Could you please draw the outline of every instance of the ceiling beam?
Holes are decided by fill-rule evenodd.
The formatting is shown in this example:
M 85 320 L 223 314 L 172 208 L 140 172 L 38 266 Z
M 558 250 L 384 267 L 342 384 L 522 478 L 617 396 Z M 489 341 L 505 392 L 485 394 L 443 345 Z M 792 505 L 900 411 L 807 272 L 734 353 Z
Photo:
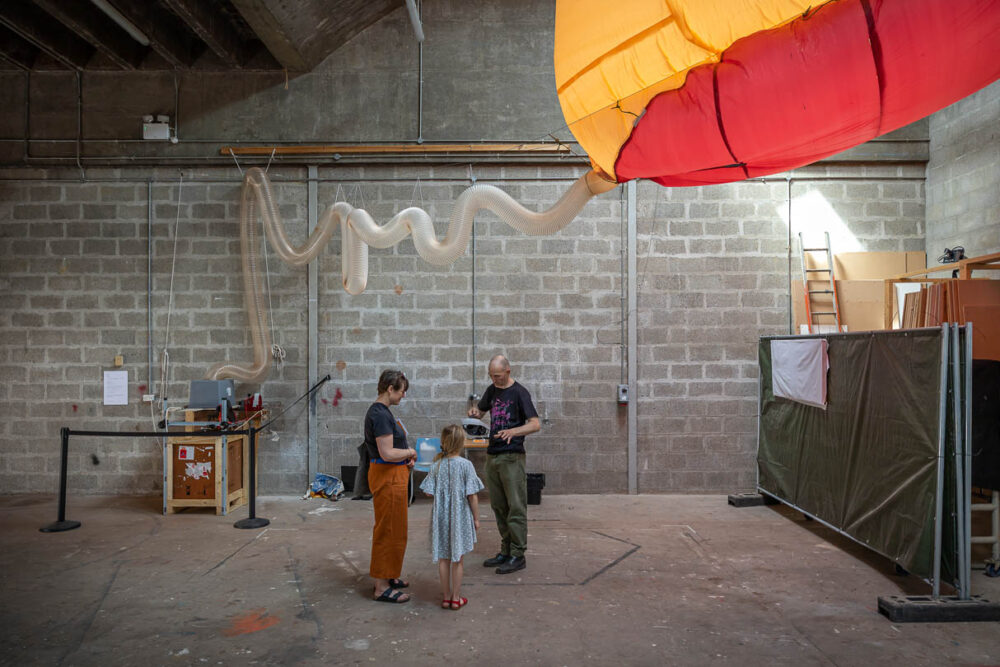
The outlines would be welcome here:
M 22 69 L 29 71 L 33 68 L 36 59 L 39 53 L 39 49 L 31 43 L 23 39 L 4 25 L 0 25 L 0 53 L 8 61 Z
M 233 5 L 261 41 L 282 67 L 293 72 L 305 72 L 311 70 L 315 63 L 309 63 L 298 48 L 298 40 L 288 34 L 278 18 L 272 10 L 272 5 L 266 0 L 231 0 Z
M 162 0 L 162 2 L 181 18 L 196 35 L 217 55 L 229 66 L 237 68 L 242 67 L 247 55 L 245 47 L 236 31 L 221 13 L 213 11 L 209 5 L 201 0 Z
M 71 69 L 82 71 L 93 55 L 96 49 L 86 41 L 80 38 L 69 29 L 27 0 L 3 0 L 0 4 L 0 23 Z
M 174 67 L 188 69 L 204 51 L 204 46 L 188 32 L 183 23 L 171 13 L 163 9 L 155 2 L 148 0 L 108 0 L 108 4 L 112 6 L 147 37 L 150 43 L 150 47 Z
M 78 35 L 107 55 L 111 60 L 124 69 L 131 70 L 138 68 L 148 51 L 89 2 L 66 2 L 62 0 L 34 0 L 34 3 Z

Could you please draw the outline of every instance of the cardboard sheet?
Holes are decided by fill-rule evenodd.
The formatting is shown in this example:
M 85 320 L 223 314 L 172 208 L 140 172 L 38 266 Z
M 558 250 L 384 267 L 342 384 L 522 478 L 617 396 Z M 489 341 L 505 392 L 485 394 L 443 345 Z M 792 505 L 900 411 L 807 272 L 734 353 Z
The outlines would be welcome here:
M 837 281 L 837 287 L 841 317 L 841 326 L 846 325 L 846 331 L 883 330 L 884 306 L 884 283 L 880 280 L 868 280 L 848 281 Z M 792 302 L 794 319 L 797 330 L 806 323 L 803 287 L 801 283 L 792 283 Z M 815 294 L 812 301 L 814 311 L 833 311 L 830 295 Z M 834 320 L 831 315 L 814 318 L 813 324 L 833 324 Z
M 908 272 L 926 268 L 926 253 L 918 251 L 908 252 L 864 252 L 840 253 L 834 256 L 835 277 L 839 280 L 878 280 L 894 277 Z

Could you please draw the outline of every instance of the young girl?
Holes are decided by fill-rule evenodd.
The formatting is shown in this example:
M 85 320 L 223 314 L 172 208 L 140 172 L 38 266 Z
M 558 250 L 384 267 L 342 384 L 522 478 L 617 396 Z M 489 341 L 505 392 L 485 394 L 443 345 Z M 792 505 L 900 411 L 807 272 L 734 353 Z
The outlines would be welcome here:
M 434 497 L 430 530 L 432 556 L 438 562 L 439 574 L 443 593 L 442 608 L 456 610 L 466 605 L 468 600 L 460 595 L 463 572 L 463 555 L 473 550 L 479 525 L 477 493 L 485 487 L 477 476 L 470 461 L 460 456 L 464 446 L 464 432 L 459 425 L 452 424 L 444 428 L 441 435 L 441 453 L 436 456 L 434 465 L 420 487 L 426 493 Z

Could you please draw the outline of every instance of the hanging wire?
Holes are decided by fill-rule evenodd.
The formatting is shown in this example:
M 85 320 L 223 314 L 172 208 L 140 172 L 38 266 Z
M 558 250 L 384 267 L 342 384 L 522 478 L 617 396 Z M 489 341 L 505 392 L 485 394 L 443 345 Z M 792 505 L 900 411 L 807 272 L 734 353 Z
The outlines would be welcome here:
M 262 252 L 265 262 L 265 270 L 267 286 L 268 304 L 268 313 L 271 332 L 271 338 L 272 342 L 271 351 L 272 358 L 280 365 L 286 357 L 286 352 L 277 342 L 274 325 L 273 307 L 271 293 L 270 274 L 269 270 L 267 238 L 265 226 L 264 217 L 261 215 L 261 237 L 263 241 Z
M 265 168 L 265 175 L 269 169 L 269 167 L 276 153 L 276 147 L 272 149 L 272 152 L 268 160 L 267 164 Z
M 175 219 L 170 282 L 169 286 L 167 319 L 164 336 L 164 342 L 161 355 L 161 388 L 160 395 L 165 400 L 168 381 L 170 323 L 174 298 L 174 286 L 178 239 L 179 235 L 179 221 L 182 203 L 183 185 L 183 172 L 180 172 L 178 187 L 177 203 Z
M 239 164 L 238 160 L 234 153 L 232 148 L 230 146 L 229 151 L 242 177 L 245 174 Z
M 420 207 L 425 208 L 424 202 L 422 194 L 421 186 L 419 177 L 417 177 L 415 183 L 413 194 L 411 196 L 411 204 L 415 204 L 419 198 Z

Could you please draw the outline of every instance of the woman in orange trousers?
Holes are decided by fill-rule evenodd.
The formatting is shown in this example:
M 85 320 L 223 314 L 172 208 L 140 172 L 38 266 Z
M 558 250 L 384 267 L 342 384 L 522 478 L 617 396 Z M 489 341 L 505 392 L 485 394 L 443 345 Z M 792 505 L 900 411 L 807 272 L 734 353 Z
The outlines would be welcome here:
M 417 456 L 416 451 L 408 446 L 405 430 L 388 408 L 401 402 L 408 388 L 408 381 L 403 373 L 397 370 L 384 370 L 379 378 L 377 399 L 368 409 L 364 421 L 365 441 L 371 460 L 367 477 L 372 495 L 375 519 L 372 540 L 370 575 L 374 581 L 373 598 L 379 602 L 401 603 L 409 600 L 409 595 L 398 590 L 410 585 L 400 577 L 407 540 L 408 486 L 410 470 Z

